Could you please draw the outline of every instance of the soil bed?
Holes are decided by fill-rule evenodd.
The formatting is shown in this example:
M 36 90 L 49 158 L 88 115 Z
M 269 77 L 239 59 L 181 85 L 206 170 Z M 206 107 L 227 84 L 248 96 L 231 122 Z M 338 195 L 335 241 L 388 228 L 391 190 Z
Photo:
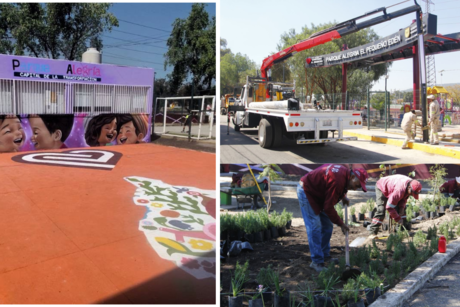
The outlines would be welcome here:
M 317 289 L 314 281 L 318 277 L 318 273 L 310 267 L 311 261 L 310 254 L 305 226 L 297 226 L 287 230 L 287 235 L 274 240 L 251 244 L 255 251 L 243 251 L 238 257 L 228 257 L 221 262 L 221 283 L 222 293 L 221 302 L 222 306 L 227 306 L 227 293 L 230 293 L 231 283 L 230 277 L 234 270 L 237 261 L 242 264 L 249 260 L 249 276 L 251 280 L 245 284 L 244 292 L 254 292 L 258 285 L 255 279 L 261 268 L 265 268 L 271 264 L 273 269 L 280 271 L 281 286 L 292 292 L 299 291 L 298 286 L 308 281 L 312 289 Z M 454 218 L 460 216 L 460 211 L 453 211 L 433 220 L 424 220 L 418 223 L 412 225 L 412 230 L 408 233 L 412 236 L 420 229 L 426 234 L 429 227 L 438 226 L 443 222 L 450 221 Z M 339 227 L 334 225 L 334 228 L 331 240 L 331 257 L 340 259 L 345 256 L 345 238 Z M 349 236 L 349 243 L 358 237 L 367 237 L 368 233 L 361 223 L 356 227 L 352 227 Z M 386 240 L 376 240 L 378 248 L 381 254 L 385 253 L 386 245 Z M 393 261 L 393 252 L 386 252 L 388 256 L 388 264 L 381 269 L 389 268 Z M 407 272 L 402 268 L 404 270 L 400 278 L 396 278 L 395 283 L 406 276 L 411 270 Z M 380 230 L 379 236 L 388 236 L 389 232 Z M 343 288 L 343 282 L 335 286 L 335 290 Z M 407 250 L 409 250 L 407 237 L 404 241 Z M 247 299 L 245 299 L 243 304 L 247 304 Z M 340 270 L 336 266 L 336 273 Z M 384 274 L 378 274 L 383 278 Z

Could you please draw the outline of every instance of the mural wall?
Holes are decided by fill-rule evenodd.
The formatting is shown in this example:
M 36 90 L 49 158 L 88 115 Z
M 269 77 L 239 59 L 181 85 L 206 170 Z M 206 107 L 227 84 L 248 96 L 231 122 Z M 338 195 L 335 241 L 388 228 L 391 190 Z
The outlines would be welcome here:
M 0 153 L 53 149 L 109 146 L 114 145 L 136 144 L 150 141 L 150 136 L 149 125 L 151 118 L 144 114 L 103 114 L 92 116 L 82 113 L 78 114 L 66 114 L 54 115 L 46 114 L 22 115 L 0 115 Z

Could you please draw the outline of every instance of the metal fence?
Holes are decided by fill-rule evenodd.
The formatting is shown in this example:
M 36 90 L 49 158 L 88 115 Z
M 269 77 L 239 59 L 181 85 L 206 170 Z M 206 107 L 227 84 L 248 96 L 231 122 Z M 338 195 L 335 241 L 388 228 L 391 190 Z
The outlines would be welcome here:
M 191 118 L 191 132 L 190 134 L 192 139 L 208 139 L 215 138 L 216 134 L 215 122 L 216 118 L 216 100 L 215 96 L 194 96 L 193 99 L 190 97 L 162 97 L 156 99 L 154 117 L 154 132 L 158 134 L 169 135 L 187 138 L 189 137 L 188 132 L 189 128 L 187 118 Z

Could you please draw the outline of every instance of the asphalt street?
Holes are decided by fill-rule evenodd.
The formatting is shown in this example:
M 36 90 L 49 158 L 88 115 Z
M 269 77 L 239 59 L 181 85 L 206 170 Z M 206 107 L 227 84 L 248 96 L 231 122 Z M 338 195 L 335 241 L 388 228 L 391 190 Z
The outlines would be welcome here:
M 411 149 L 404 150 L 396 146 L 373 142 L 366 140 L 362 140 L 332 143 L 325 145 L 320 144 L 308 145 L 297 145 L 292 141 L 284 139 L 282 147 L 271 149 L 265 149 L 259 146 L 257 139 L 258 136 L 257 129 L 244 129 L 236 133 L 231 122 L 227 133 L 227 117 L 220 116 L 220 163 L 327 163 L 332 161 L 339 163 L 401 163 L 409 161 L 412 163 L 458 163 L 458 159 L 428 153 Z

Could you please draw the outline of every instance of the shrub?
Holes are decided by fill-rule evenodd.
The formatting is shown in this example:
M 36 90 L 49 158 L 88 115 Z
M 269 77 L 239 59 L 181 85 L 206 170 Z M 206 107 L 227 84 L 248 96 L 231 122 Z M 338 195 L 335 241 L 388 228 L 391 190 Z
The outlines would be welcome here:
M 355 215 L 356 211 L 356 209 L 353 205 L 350 209 L 350 213 L 351 215 Z
M 418 230 L 415 234 L 413 239 L 413 243 L 414 243 L 416 247 L 420 247 L 426 244 L 427 237 L 428 236 L 424 234 L 422 230 Z
M 372 243 L 372 247 L 370 255 L 370 257 L 374 259 L 379 258 L 380 254 L 380 252 L 376 244 L 375 240 L 373 240 Z
M 435 238 L 437 238 L 437 228 L 435 225 L 432 229 L 430 226 L 427 232 L 427 240 L 431 240 Z
M 363 214 L 365 214 L 367 209 L 367 202 L 366 205 L 362 205 L 360 209 L 360 213 Z

